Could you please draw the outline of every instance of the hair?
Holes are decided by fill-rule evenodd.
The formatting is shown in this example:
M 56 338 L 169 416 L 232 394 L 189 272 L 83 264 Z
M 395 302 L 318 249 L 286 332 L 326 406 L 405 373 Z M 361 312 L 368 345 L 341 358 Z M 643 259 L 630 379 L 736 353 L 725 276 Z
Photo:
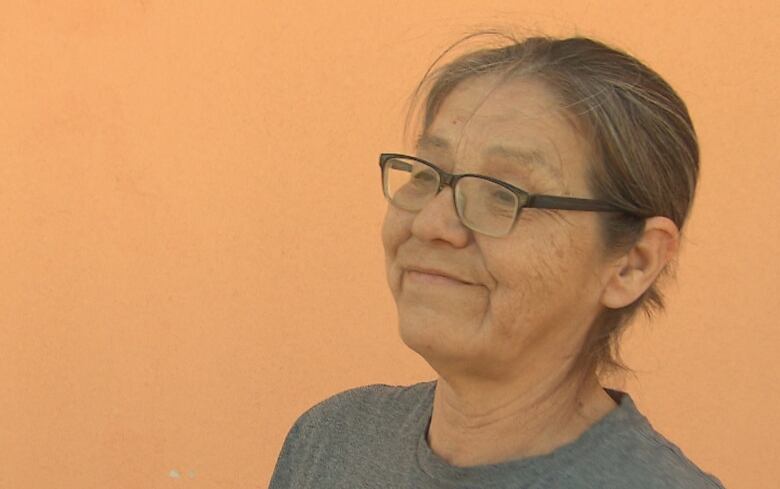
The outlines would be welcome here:
M 697 139 L 686 105 L 669 84 L 655 72 L 627 53 L 586 37 L 555 38 L 547 36 L 535 36 L 519 40 L 513 35 L 491 30 L 483 30 L 468 35 L 451 45 L 431 64 L 411 96 L 404 131 L 406 136 L 413 115 L 418 112 L 417 103 L 422 95 L 424 112 L 419 130 L 422 134 L 428 129 L 446 96 L 463 81 L 482 75 L 499 75 L 499 83 L 523 78 L 541 81 L 563 104 L 563 112 L 589 143 L 587 184 L 595 199 L 605 200 L 628 212 L 599 212 L 599 229 L 605 258 L 619 257 L 629 251 L 644 232 L 645 216 L 664 216 L 673 221 L 681 233 L 693 201 L 699 168 L 699 151 Z M 634 371 L 623 363 L 620 354 L 620 338 L 626 327 L 641 309 L 649 319 L 666 308 L 659 285 L 666 277 L 675 275 L 676 257 L 666 265 L 653 284 L 635 302 L 620 308 L 603 308 L 588 329 L 582 345 L 555 389 L 568 382 L 576 382 L 594 374 L 598 377 L 620 373 L 634 375 Z M 445 65 L 433 69 L 445 55 L 466 39 L 497 35 L 502 42 L 496 47 L 482 48 L 464 53 Z

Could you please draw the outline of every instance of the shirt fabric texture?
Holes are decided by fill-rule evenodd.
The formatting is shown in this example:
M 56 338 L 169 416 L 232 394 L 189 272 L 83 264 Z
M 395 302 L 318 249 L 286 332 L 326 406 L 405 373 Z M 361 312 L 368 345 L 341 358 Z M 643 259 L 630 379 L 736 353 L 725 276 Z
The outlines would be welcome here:
M 405 386 L 377 384 L 354 388 L 337 394 L 315 405 L 301 415 L 287 434 L 268 489 L 345 488 L 475 489 L 480 488 L 553 489 L 725 489 L 718 477 L 701 470 L 673 443 L 657 432 L 640 412 L 627 392 L 604 388 L 618 405 L 573 441 L 546 454 L 492 464 L 464 467 L 453 466 L 432 452 L 426 438 L 432 411 L 436 380 Z

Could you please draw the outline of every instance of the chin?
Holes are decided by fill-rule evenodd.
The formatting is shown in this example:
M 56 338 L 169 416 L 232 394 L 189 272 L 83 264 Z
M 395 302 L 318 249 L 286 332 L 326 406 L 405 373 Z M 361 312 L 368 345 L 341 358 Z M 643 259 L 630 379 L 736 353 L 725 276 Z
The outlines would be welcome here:
M 431 321 L 420 320 L 408 321 L 404 321 L 400 311 L 399 312 L 398 332 L 403 342 L 409 347 L 415 350 L 418 348 L 427 348 L 433 346 L 437 338 L 441 338 L 441 334 L 437 327 L 433 326 Z

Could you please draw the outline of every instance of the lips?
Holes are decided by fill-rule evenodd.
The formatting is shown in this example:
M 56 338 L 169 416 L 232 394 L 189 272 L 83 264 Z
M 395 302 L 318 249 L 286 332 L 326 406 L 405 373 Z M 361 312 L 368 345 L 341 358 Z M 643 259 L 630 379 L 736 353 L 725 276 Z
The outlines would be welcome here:
M 473 285 L 473 283 L 467 281 L 457 276 L 438 269 L 427 268 L 412 266 L 406 268 L 407 271 L 413 271 L 433 275 L 441 276 L 464 284 Z

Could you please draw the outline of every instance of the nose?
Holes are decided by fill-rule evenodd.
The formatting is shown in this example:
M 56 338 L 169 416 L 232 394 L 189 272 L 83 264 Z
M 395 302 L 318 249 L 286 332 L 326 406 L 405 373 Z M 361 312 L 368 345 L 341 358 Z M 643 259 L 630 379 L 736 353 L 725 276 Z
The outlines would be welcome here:
M 445 184 L 442 189 L 426 203 L 420 211 L 415 215 L 412 225 L 412 233 L 424 240 L 433 240 L 438 239 L 448 241 L 457 246 L 464 246 L 468 243 L 469 231 L 462 223 L 455 209 L 453 189 Z

